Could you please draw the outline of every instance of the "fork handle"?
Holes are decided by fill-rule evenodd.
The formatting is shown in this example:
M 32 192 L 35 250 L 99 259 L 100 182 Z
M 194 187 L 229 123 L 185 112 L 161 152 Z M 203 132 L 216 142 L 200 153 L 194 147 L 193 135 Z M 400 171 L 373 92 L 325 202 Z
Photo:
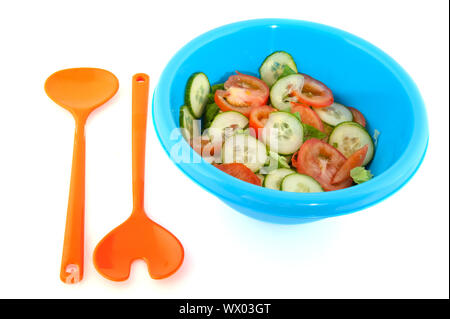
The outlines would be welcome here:
M 85 204 L 85 123 L 86 119 L 83 117 L 75 117 L 75 124 L 76 122 L 73 155 L 69 196 L 67 212 L 65 234 L 61 266 L 60 277 L 62 281 L 69 284 L 80 282 L 83 276 L 84 252 L 84 226 Z
M 133 191 L 133 213 L 144 213 L 144 188 L 145 166 L 146 127 L 147 125 L 148 101 L 149 87 L 149 75 L 142 73 L 138 73 L 133 76 L 132 81 L 132 169 Z

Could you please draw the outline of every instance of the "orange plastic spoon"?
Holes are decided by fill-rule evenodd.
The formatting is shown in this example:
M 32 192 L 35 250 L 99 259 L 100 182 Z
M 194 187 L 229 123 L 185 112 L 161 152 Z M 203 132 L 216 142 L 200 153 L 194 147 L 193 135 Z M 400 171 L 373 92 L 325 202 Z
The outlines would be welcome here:
M 106 235 L 97 246 L 94 252 L 94 264 L 99 273 L 108 279 L 115 281 L 123 281 L 129 277 L 131 265 L 134 260 L 142 259 L 146 262 L 150 276 L 154 279 L 166 278 L 175 272 L 181 266 L 184 256 L 183 247 L 177 238 L 167 230 L 149 219 L 144 210 L 144 184 L 146 129 L 148 102 L 149 80 L 148 75 L 140 73 L 133 76 L 132 83 L 132 158 L 133 192 L 133 210 L 131 216 L 123 223 Z
M 45 90 L 48 96 L 56 103 L 71 112 L 75 120 L 75 133 L 72 168 L 70 186 L 63 251 L 60 276 L 61 280 L 66 283 L 75 283 L 80 281 L 83 276 L 84 252 L 84 219 L 85 197 L 85 122 L 92 111 L 106 102 L 117 92 L 119 85 L 117 78 L 111 73 L 105 70 L 94 68 L 73 68 L 59 71 L 51 75 L 45 82 Z

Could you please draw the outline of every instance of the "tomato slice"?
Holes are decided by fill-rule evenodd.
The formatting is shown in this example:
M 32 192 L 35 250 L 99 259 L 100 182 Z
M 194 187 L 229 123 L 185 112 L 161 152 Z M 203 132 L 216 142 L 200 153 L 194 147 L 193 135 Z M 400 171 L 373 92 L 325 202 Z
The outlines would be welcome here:
M 215 93 L 214 100 L 218 107 L 223 111 L 235 111 L 239 112 L 248 117 L 250 113 L 251 107 L 249 106 L 236 106 L 232 104 L 230 104 L 225 98 L 225 94 L 228 92 L 224 90 L 217 90 Z
M 316 138 L 311 138 L 304 143 L 299 149 L 296 160 L 296 167 L 298 172 L 312 177 L 319 182 L 324 190 L 328 191 L 340 189 L 348 187 L 352 185 L 352 178 L 345 179 L 343 182 L 336 184 L 332 184 L 331 181 L 334 176 L 341 166 L 345 163 L 346 159 L 345 156 L 332 146 Z
M 253 129 L 256 137 L 258 137 L 259 131 L 263 129 L 265 124 L 267 121 L 269 114 L 275 111 L 275 109 L 267 105 L 262 106 L 254 107 L 253 107 L 250 112 L 249 119 L 249 127 Z
M 301 119 L 301 121 L 305 123 L 314 127 L 322 132 L 324 132 L 324 128 L 322 120 L 320 118 L 317 113 L 308 106 L 304 104 L 301 103 L 291 102 L 291 113 L 294 113 L 299 112 Z
M 243 181 L 259 186 L 261 186 L 261 182 L 260 178 L 247 167 L 244 164 L 240 163 L 229 163 L 225 164 L 214 164 L 215 167 L 228 174 Z
M 368 145 L 365 145 L 350 156 L 339 169 L 334 176 L 331 182 L 333 184 L 337 184 L 349 178 L 350 178 L 350 171 L 354 168 L 362 165 L 366 156 L 368 149 Z
M 294 153 L 291 158 L 291 165 L 295 168 L 297 168 L 297 164 L 299 151 L 298 151 Z
M 354 121 L 364 127 L 366 126 L 366 121 L 363 115 L 360 111 L 355 108 L 351 107 L 347 107 L 351 112 L 353 116 L 353 121 Z
M 269 88 L 265 82 L 255 77 L 248 75 L 237 73 L 239 74 L 230 76 L 224 84 L 225 90 L 217 90 L 214 97 L 216 103 L 222 111 L 237 111 L 247 116 L 249 116 L 252 107 L 261 106 L 267 103 L 269 95 Z
M 200 156 L 205 157 L 209 157 L 217 155 L 220 155 L 222 144 L 217 142 L 213 143 L 207 138 L 202 137 L 198 137 L 191 140 L 190 145 Z
M 269 95 L 269 88 L 265 82 L 256 77 L 239 73 L 240 72 L 236 72 L 239 74 L 230 76 L 224 84 L 224 88 L 226 89 L 227 93 L 224 98 L 231 104 L 238 106 L 261 106 L 267 104 L 268 99 Z
M 318 108 L 325 107 L 331 105 L 334 101 L 333 95 L 330 89 L 326 85 L 319 81 L 305 74 L 303 74 L 305 82 L 301 92 L 292 91 L 292 94 L 296 96 L 299 102 L 306 104 L 313 107 Z

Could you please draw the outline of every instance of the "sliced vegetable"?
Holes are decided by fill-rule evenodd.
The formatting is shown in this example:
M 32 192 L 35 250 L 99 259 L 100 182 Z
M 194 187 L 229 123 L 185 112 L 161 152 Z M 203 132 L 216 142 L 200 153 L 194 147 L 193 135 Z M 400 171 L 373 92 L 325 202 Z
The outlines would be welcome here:
M 359 124 L 364 127 L 366 126 L 366 121 L 363 115 L 360 111 L 355 108 L 351 107 L 347 107 L 351 112 L 353 116 L 353 121 Z
M 295 168 L 297 168 L 298 157 L 299 151 L 295 152 L 291 157 L 291 165 Z
M 326 85 L 319 81 L 303 73 L 304 80 L 304 84 L 301 90 L 294 90 L 293 93 L 297 98 L 299 102 L 309 105 L 316 108 L 320 108 L 330 106 L 334 100 L 333 95 L 330 89 Z
M 371 170 L 368 170 L 363 167 L 355 167 L 350 171 L 350 175 L 355 183 L 360 184 L 369 180 L 373 177 L 373 176 L 370 171 Z
M 248 115 L 249 111 L 245 108 L 264 105 L 267 103 L 269 95 L 269 89 L 265 82 L 253 76 L 243 74 L 231 75 L 224 85 L 225 90 L 217 90 L 215 96 L 215 101 L 222 110 L 229 110 L 231 104 L 234 108 L 232 109 L 238 111 L 237 107 L 242 108 L 243 114 Z M 225 101 L 217 101 L 217 96 L 221 97 Z M 222 109 L 223 106 L 227 109 Z
M 338 149 L 344 156 L 349 157 L 358 150 L 362 148 L 363 146 L 368 145 L 367 153 L 363 162 L 361 165 L 364 166 L 368 164 L 372 160 L 374 152 L 374 145 L 371 137 L 367 130 L 363 127 L 357 123 L 353 122 L 344 122 L 335 127 L 331 134 L 329 138 L 329 143 Z
M 297 111 L 300 115 L 302 123 L 312 126 L 318 130 L 323 132 L 324 130 L 323 122 L 322 121 L 316 112 L 312 110 L 309 106 L 306 105 L 301 103 L 291 102 L 292 106 L 291 107 L 291 113 L 296 113 Z
M 227 138 L 222 148 L 222 159 L 223 163 L 241 163 L 245 165 L 254 172 L 256 172 L 267 162 L 267 153 L 266 146 L 260 141 L 248 134 L 235 134 L 232 136 Z
M 291 169 L 284 168 L 280 168 L 272 171 L 268 174 L 266 176 L 264 179 L 263 184 L 264 187 L 277 190 L 280 190 L 282 180 L 288 175 L 295 174 L 297 173 Z
M 216 116 L 220 111 L 219 107 L 215 103 L 211 103 L 206 106 L 202 119 L 202 131 L 210 127 L 210 126 L 212 122 Z
M 223 141 L 227 137 L 233 134 L 235 130 L 247 128 L 248 123 L 248 119 L 242 114 L 238 112 L 232 111 L 228 111 L 217 114 L 208 129 L 208 134 L 211 140 L 215 141 L 219 140 Z
M 334 176 L 341 166 L 345 163 L 346 159 L 337 149 L 326 143 L 318 139 L 313 138 L 306 141 L 301 147 L 296 158 L 296 166 L 298 173 L 309 175 L 319 182 L 323 189 L 326 191 L 341 189 L 352 185 L 352 181 L 350 178 L 338 184 L 332 184 L 331 181 Z
M 231 163 L 227 164 L 214 164 L 215 167 L 228 174 L 243 181 L 259 186 L 261 186 L 261 182 L 260 178 L 247 167 L 245 165 L 238 163 Z
M 208 137 L 202 136 L 204 137 L 198 137 L 191 140 L 190 144 L 193 149 L 208 162 L 211 163 L 218 162 L 221 158 L 221 150 L 222 144 L 215 142 L 211 142 Z
M 353 120 L 353 116 L 351 112 L 348 108 L 341 104 L 337 103 L 333 103 L 331 106 L 323 108 L 315 108 L 314 110 L 318 115 L 322 121 L 332 126 L 335 126 L 343 122 L 351 121 Z
M 196 118 L 200 118 L 202 115 L 205 107 L 208 102 L 208 95 L 210 92 L 210 86 L 209 81 L 206 75 L 203 72 L 193 73 L 189 79 L 186 86 L 185 97 L 185 101 L 186 105 L 190 107 L 192 115 Z
M 309 193 L 320 192 L 324 192 L 321 186 L 316 180 L 309 176 L 303 174 L 295 173 L 285 176 L 281 182 L 281 190 L 291 192 Z
M 223 90 L 217 90 L 214 97 L 215 102 L 221 110 L 225 112 L 228 111 L 233 111 L 241 113 L 246 116 L 249 116 L 251 110 L 251 106 L 238 106 L 231 104 L 225 99 L 225 95 L 227 91 Z
M 350 178 L 350 172 L 353 168 L 361 166 L 364 161 L 366 155 L 368 150 L 368 145 L 365 145 L 365 146 L 355 152 L 349 157 L 347 159 L 334 176 L 331 182 L 333 184 L 337 184 L 349 178 Z
M 277 51 L 268 56 L 263 62 L 259 70 L 262 79 L 269 87 L 273 85 L 276 81 L 282 74 L 282 73 L 286 71 L 285 66 L 289 67 L 292 70 L 296 73 L 297 71 L 297 67 L 292 57 L 289 53 L 282 51 Z
M 291 107 L 291 102 L 296 102 L 298 101 L 297 97 L 293 96 L 294 92 L 301 91 L 304 83 L 304 79 L 303 75 L 299 74 L 292 74 L 279 79 L 275 82 L 270 90 L 270 98 L 272 106 L 282 111 L 290 111 Z
M 287 112 L 272 112 L 269 117 L 262 131 L 261 140 L 268 146 L 271 151 L 284 155 L 290 155 L 297 151 L 303 143 L 303 126 L 296 116 Z
M 275 111 L 276 110 L 269 106 L 265 105 L 264 106 L 254 107 L 252 109 L 249 116 L 249 127 L 253 129 L 256 137 L 258 137 L 264 126 L 267 121 L 269 114 Z
M 180 109 L 180 114 L 179 116 L 181 132 L 184 138 L 190 143 L 195 137 L 200 136 L 200 121 L 196 120 L 192 114 L 189 107 L 187 106 L 182 106 Z

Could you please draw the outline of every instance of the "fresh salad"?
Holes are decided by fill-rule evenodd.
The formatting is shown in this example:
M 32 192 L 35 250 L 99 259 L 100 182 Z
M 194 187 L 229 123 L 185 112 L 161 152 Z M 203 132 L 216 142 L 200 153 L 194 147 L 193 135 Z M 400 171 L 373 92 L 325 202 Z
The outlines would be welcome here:
M 223 83 L 219 83 L 211 86 L 207 76 L 201 72 L 192 74 L 187 83 L 185 94 L 185 105 L 180 108 L 180 126 L 184 137 L 194 150 L 210 163 L 222 171 L 246 182 L 272 189 L 291 192 L 317 192 L 337 190 L 368 181 L 373 177 L 370 171 L 365 168 L 374 156 L 374 143 L 366 128 L 366 120 L 362 113 L 355 108 L 346 106 L 335 101 L 331 90 L 322 82 L 298 71 L 296 63 L 289 53 L 282 51 L 277 51 L 266 57 L 259 69 L 260 77 L 239 73 L 233 74 Z

